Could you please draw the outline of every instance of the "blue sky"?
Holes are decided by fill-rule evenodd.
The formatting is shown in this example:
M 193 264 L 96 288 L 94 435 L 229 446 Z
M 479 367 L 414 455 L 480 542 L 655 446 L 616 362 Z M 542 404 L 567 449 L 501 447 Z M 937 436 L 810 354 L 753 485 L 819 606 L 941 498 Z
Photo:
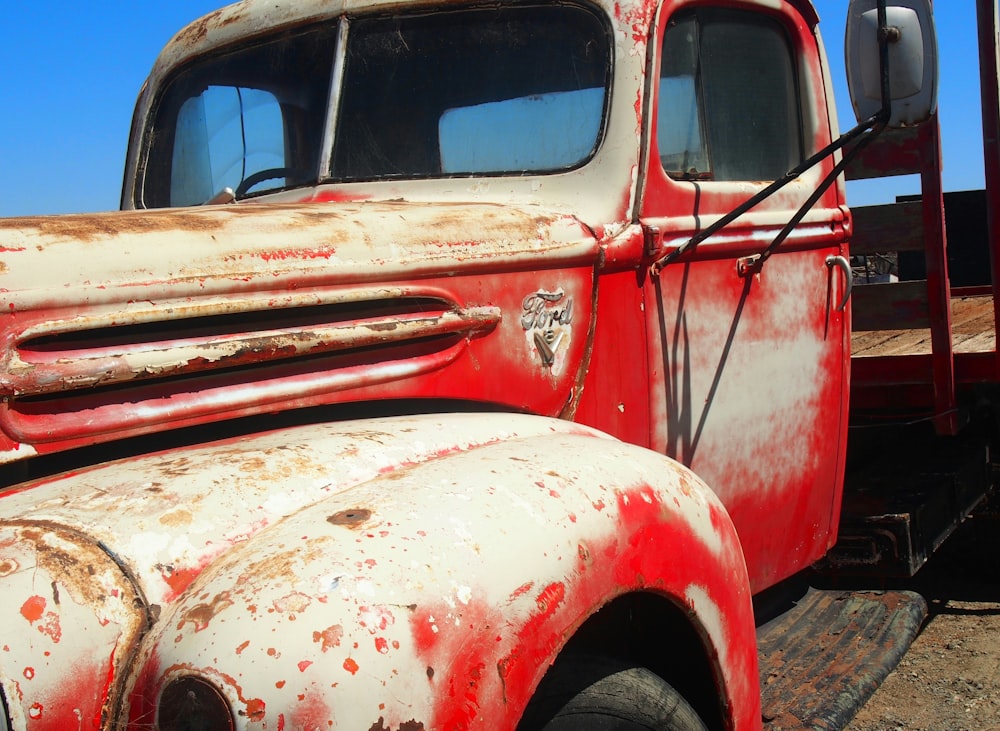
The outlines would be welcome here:
M 0 47 L 0 177 L 0 216 L 28 215 L 117 209 L 131 116 L 137 93 L 160 48 L 182 25 L 226 3 L 221 0 L 168 0 L 164 2 L 108 0 L 100 3 L 54 0 L 46 3 L 9 2 L 4 6 Z M 937 0 L 936 13 L 941 55 L 940 109 L 945 161 L 945 190 L 961 190 L 982 187 L 983 181 L 974 3 L 969 0 Z M 853 114 L 844 86 L 842 57 L 844 0 L 816 0 L 837 89 L 839 119 L 844 130 L 853 123 Z M 851 185 L 848 196 L 853 204 L 889 201 L 895 194 L 918 192 L 915 179 Z

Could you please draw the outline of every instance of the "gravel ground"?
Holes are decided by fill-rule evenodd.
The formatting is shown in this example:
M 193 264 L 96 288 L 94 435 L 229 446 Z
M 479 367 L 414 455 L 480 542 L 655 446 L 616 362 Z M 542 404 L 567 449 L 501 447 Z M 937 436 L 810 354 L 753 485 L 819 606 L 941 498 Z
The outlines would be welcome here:
M 848 727 L 848 731 L 1000 731 L 1000 520 L 990 519 L 968 524 L 962 533 L 954 537 L 911 581 L 900 586 L 916 590 L 926 598 L 929 608 L 928 619 L 907 655 Z

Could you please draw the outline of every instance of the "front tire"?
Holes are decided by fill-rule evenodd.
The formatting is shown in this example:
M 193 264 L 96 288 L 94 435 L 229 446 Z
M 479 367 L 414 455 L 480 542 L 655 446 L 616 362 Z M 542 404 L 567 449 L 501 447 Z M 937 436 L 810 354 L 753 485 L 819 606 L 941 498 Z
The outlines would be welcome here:
M 518 727 L 518 731 L 707 731 L 706 727 L 693 709 L 675 689 L 650 670 L 624 661 L 600 657 L 581 656 L 561 659 L 546 675 L 530 703 Z

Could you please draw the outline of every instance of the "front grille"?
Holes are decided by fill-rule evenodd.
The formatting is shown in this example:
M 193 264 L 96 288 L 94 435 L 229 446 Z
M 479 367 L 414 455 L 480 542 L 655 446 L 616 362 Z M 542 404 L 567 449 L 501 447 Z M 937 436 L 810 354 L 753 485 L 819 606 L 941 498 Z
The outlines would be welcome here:
M 440 368 L 457 358 L 472 337 L 494 328 L 501 320 L 498 307 L 462 307 L 441 295 L 384 289 L 321 295 L 267 296 L 193 304 L 134 307 L 128 310 L 36 323 L 11 336 L 0 384 L 6 406 L 1 417 L 4 431 L 22 442 L 33 443 L 74 438 L 178 420 L 198 420 L 223 411 L 250 413 L 275 404 L 298 403 L 326 393 L 377 384 Z

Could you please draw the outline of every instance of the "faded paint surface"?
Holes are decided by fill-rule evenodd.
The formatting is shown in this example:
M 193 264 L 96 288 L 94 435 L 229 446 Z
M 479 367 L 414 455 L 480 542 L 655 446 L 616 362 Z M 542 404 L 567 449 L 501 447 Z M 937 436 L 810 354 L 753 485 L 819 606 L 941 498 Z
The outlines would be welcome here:
M 4 628 L 0 642 L 0 682 L 15 728 L 47 729 L 98 728 L 107 720 L 120 690 L 114 681 L 129 665 L 148 619 L 137 590 L 114 562 L 89 536 L 57 523 L 0 520 L 0 583 L 5 600 L 0 603 L 0 623 Z
M 730 684 L 732 710 L 745 721 L 757 712 L 755 692 L 739 679 L 756 677 L 752 627 L 742 556 L 731 525 L 717 499 L 692 474 L 648 451 L 619 443 L 569 423 L 515 416 L 447 415 L 305 427 L 173 454 L 147 457 L 50 480 L 3 497 L 0 508 L 26 524 L 51 525 L 50 532 L 82 530 L 125 563 L 138 582 L 157 621 L 143 642 L 128 713 L 133 720 L 149 717 L 161 682 L 191 672 L 215 681 L 250 721 L 299 727 L 326 719 L 366 728 L 382 717 L 390 728 L 416 718 L 430 728 L 496 727 L 500 717 L 512 727 L 552 655 L 596 608 L 619 593 L 638 589 L 664 593 L 713 619 L 702 628 Z M 20 623 L 47 627 L 40 639 L 0 657 L 2 678 L 21 678 L 28 666 L 40 678 L 54 623 L 45 624 L 53 600 L 48 590 L 11 609 Z M 100 658 L 101 635 L 61 632 L 61 642 L 79 656 Z M 24 552 L 6 550 L 3 566 L 25 568 Z M 112 706 L 125 678 L 109 672 L 107 688 Z M 117 651 L 132 654 L 135 628 Z M 17 569 L 0 580 L 8 582 L 32 573 Z
M 204 210 L 132 212 L 85 217 L 12 219 L 0 223 L 0 236 L 17 245 L 0 255 L 7 267 L 0 275 L 0 334 L 7 344 L 0 376 L 0 449 L 6 462 L 28 455 L 22 445 L 46 452 L 160 429 L 283 408 L 375 398 L 442 397 L 490 402 L 557 416 L 568 401 L 585 360 L 599 244 L 582 224 L 567 216 L 494 205 L 368 204 L 274 205 Z M 482 378 L 489 373 L 515 377 L 517 389 L 500 377 Z M 529 319 L 525 308 L 533 297 L 539 300 Z M 49 266 L 55 256 L 66 268 Z
M 759 271 L 741 274 L 740 262 L 765 250 L 834 165 L 826 160 L 667 267 L 645 287 L 653 445 L 691 467 L 721 496 L 739 531 L 754 591 L 764 589 L 808 566 L 823 555 L 834 540 L 846 445 L 848 319 L 835 309 L 844 291 L 843 278 L 830 272 L 825 257 L 843 255 L 846 237 L 841 189 L 829 189 Z M 766 183 L 673 181 L 663 172 L 654 138 L 642 221 L 660 232 L 658 249 L 667 253 L 759 191 Z M 808 150 L 817 150 L 830 142 L 831 126 L 825 103 L 825 85 L 813 15 L 799 16 L 783 3 L 772 4 L 792 37 L 792 45 L 811 50 L 801 60 L 805 82 L 799 91 L 806 108 L 802 118 Z
M 418 463 L 518 435 L 533 436 L 550 432 L 548 423 L 511 415 L 490 419 L 473 416 L 450 415 L 358 422 L 348 428 L 339 423 L 274 432 L 265 436 L 230 440 L 202 450 L 156 455 L 84 471 L 70 478 L 51 478 L 5 494 L 1 502 L 4 517 L 15 515 L 22 521 L 87 528 L 89 537 L 128 559 L 131 569 L 143 578 L 144 593 L 151 604 L 164 604 L 180 594 L 208 563 L 273 523 L 335 493 Z
M 551 658 L 590 612 L 617 594 L 637 589 L 669 594 L 711 620 L 703 627 L 731 687 L 733 710 L 742 725 L 756 715 L 753 650 L 742 557 L 720 503 L 691 475 L 647 451 L 566 432 L 560 424 L 547 433 L 523 434 L 434 460 L 341 491 L 274 524 L 209 565 L 167 613 L 142 650 L 147 659 L 132 701 L 132 717 L 149 715 L 159 685 L 185 673 L 203 674 L 222 686 L 233 706 L 267 727 L 281 718 L 293 728 L 333 721 L 336 726 L 397 728 L 410 721 L 428 728 L 512 728 Z M 491 420 L 470 416 L 467 425 Z
M 668 597 L 689 615 L 716 675 L 721 711 L 732 728 L 759 728 L 760 710 L 750 592 L 806 566 L 831 538 L 842 460 L 846 324 L 824 259 L 845 241 L 843 202 L 833 188 L 757 277 L 738 277 L 736 260 L 760 251 L 811 191 L 824 170 L 811 172 L 653 280 L 646 265 L 757 191 L 757 183 L 693 184 L 668 180 L 659 165 L 645 74 L 660 72 L 650 56 L 674 7 L 640 0 L 600 3 L 612 22 L 615 82 L 602 145 L 588 165 L 562 174 L 325 185 L 225 207 L 0 221 L 0 335 L 6 345 L 0 375 L 0 462 L 98 442 L 277 410 L 380 399 L 455 399 L 533 414 L 447 415 L 321 424 L 132 459 L 10 488 L 0 496 L 0 573 L 13 640 L 0 637 L 0 680 L 17 728 L 98 727 L 107 720 L 147 727 L 164 684 L 190 674 L 213 682 L 236 713 L 237 728 L 513 728 L 536 684 L 574 631 L 606 602 L 631 591 Z M 268 28 L 282 29 L 386 4 L 381 0 L 309 1 L 283 7 L 252 0 L 215 12 L 181 32 L 158 60 L 138 106 L 126 171 L 126 208 L 131 205 L 143 128 L 159 87 L 185 61 Z M 764 0 L 745 4 L 785 16 L 803 51 L 803 93 L 817 95 L 804 116 L 815 147 L 831 136 L 809 4 Z M 576 418 L 636 444 L 632 447 L 579 426 L 538 416 Z M 59 682 L 69 665 L 78 668 L 83 690 Z M 648 447 L 691 463 L 700 477 Z
M 842 316 L 827 305 L 830 294 L 830 276 L 823 251 L 774 257 L 759 275 L 748 281 L 738 276 L 732 261 L 695 263 L 676 267 L 662 281 L 662 296 L 649 306 L 658 308 L 667 337 L 653 359 L 663 376 L 654 392 L 661 409 L 655 419 L 667 452 L 689 465 L 715 487 L 738 526 L 755 587 L 762 589 L 825 554 L 833 527 L 831 510 L 840 483 L 842 402 L 847 396 L 843 378 L 844 330 Z M 710 300 L 697 296 L 695 289 L 710 288 L 716 295 Z

